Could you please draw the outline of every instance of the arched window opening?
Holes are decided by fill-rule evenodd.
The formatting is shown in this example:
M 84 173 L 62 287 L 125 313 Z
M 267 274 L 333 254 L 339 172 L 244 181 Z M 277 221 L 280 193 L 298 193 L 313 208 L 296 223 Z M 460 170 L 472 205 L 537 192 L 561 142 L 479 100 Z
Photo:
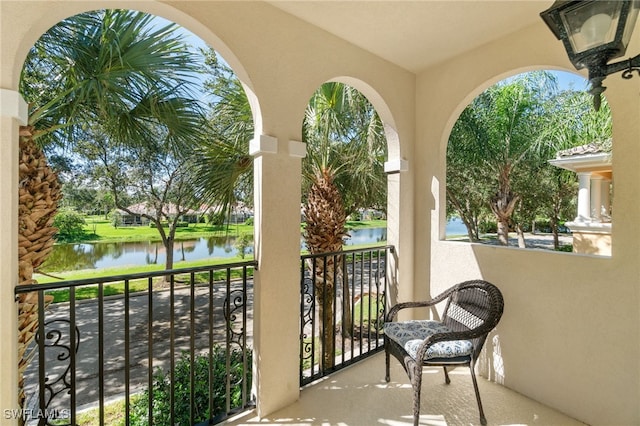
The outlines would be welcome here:
M 220 418 L 250 405 L 251 373 L 251 338 L 246 314 L 251 297 L 246 284 L 252 275 L 251 262 L 215 270 L 212 260 L 203 268 L 203 259 L 243 260 L 251 252 L 252 164 L 248 146 L 254 132 L 252 111 L 243 86 L 223 59 L 189 31 L 161 18 L 137 11 L 103 9 L 72 16 L 51 27 L 30 50 L 21 73 L 20 92 L 29 105 L 28 125 L 20 127 L 19 284 L 53 283 L 54 292 L 19 291 L 19 404 L 24 408 L 39 406 L 38 412 L 53 412 L 73 422 L 79 406 L 101 406 L 85 414 L 92 419 L 102 415 L 106 398 L 118 418 L 109 420 L 129 424 L 148 424 L 148 412 L 154 412 L 154 423 L 194 424 Z M 229 284 L 214 295 L 214 281 L 233 273 L 243 285 Z M 231 379 L 232 387 L 220 390 L 213 385 Z M 132 294 L 143 291 L 150 297 L 133 299 Z M 88 299 L 80 309 L 76 299 Z
M 303 140 L 307 146 L 307 155 L 303 162 L 303 183 L 302 212 L 304 245 L 310 253 L 310 257 L 303 257 L 305 271 L 304 292 L 310 296 L 304 299 L 302 308 L 305 318 L 318 318 L 317 322 L 303 322 L 304 336 L 311 336 L 303 343 L 302 358 L 309 371 L 301 372 L 303 383 L 314 378 L 314 371 L 329 371 L 342 365 L 336 358 L 341 353 L 348 352 L 352 358 L 357 351 L 363 355 L 363 341 L 370 351 L 381 344 L 381 315 L 384 308 L 386 248 L 380 247 L 386 240 L 386 177 L 384 163 L 387 153 L 387 143 L 384 126 L 374 107 L 364 95 L 351 86 L 340 82 L 328 82 L 315 91 L 306 109 L 302 128 Z M 371 247 L 366 251 L 353 251 L 341 254 L 350 238 L 356 240 L 359 247 Z M 362 239 L 354 235 L 362 229 L 367 233 Z M 350 250 L 358 246 L 349 245 Z
M 386 216 L 386 175 L 384 170 L 387 148 L 384 125 L 372 105 L 363 94 L 351 86 L 338 82 L 324 84 L 314 93 L 306 110 L 303 125 L 303 141 L 307 146 L 307 154 L 303 161 L 303 199 L 305 227 L 304 233 L 306 246 L 311 253 L 341 251 L 350 229 L 362 228 L 367 222 L 374 227 L 383 227 Z M 384 241 L 382 234 L 378 240 L 368 242 L 373 243 Z
M 591 95 L 586 91 L 586 80 L 569 73 L 550 71 L 534 71 L 508 78 L 485 90 L 466 107 L 454 125 L 447 146 L 447 222 L 446 239 L 594 254 L 610 255 L 611 115 L 606 101 L 600 111 L 593 110 Z

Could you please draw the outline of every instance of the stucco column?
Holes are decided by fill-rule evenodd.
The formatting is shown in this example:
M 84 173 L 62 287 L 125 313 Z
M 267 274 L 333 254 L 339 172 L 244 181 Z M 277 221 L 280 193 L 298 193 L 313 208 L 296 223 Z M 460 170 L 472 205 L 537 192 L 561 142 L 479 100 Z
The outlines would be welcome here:
M 611 215 L 610 206 L 611 206 L 610 191 L 611 180 L 603 177 L 600 183 L 601 185 L 601 202 L 602 220 L 608 223 L 611 219 Z
M 590 193 L 591 179 L 591 172 L 578 172 L 578 178 L 579 182 L 578 201 L 577 216 L 574 222 L 586 222 L 590 221 L 591 213 Z
M 255 256 L 259 263 L 254 280 L 254 377 L 253 390 L 257 398 L 257 413 L 260 418 L 294 402 L 299 396 L 300 249 L 301 158 L 304 154 L 304 145 L 299 142 L 279 141 L 273 137 L 263 135 L 251 142 L 251 152 L 254 157 L 255 243 Z
M 602 199 L 601 195 L 602 191 L 602 176 L 597 175 L 593 175 L 591 178 L 590 202 L 591 210 L 591 215 L 592 219 L 596 222 L 602 222 Z
M 408 171 L 408 161 L 403 159 L 387 161 L 384 165 L 384 169 L 387 175 L 387 244 L 395 246 L 395 250 L 387 263 L 388 288 L 387 299 L 388 307 L 400 301 L 414 300 L 414 283 L 410 273 L 411 267 L 407 259 L 399 257 L 404 253 L 404 247 L 400 245 L 409 239 L 404 233 L 410 228 L 402 216 L 407 212 L 403 211 L 402 192 L 402 180 Z M 399 285 L 401 270 L 403 275 L 405 285 Z M 400 314 L 406 315 L 406 311 Z M 403 229 L 401 223 L 405 225 Z M 402 262 L 402 268 L 399 267 Z
M 0 341 L 2 345 L 0 352 L 0 425 L 17 425 L 17 419 L 5 415 L 5 410 L 18 409 L 17 380 L 18 351 L 17 344 L 17 305 L 15 301 L 14 292 L 18 277 L 18 240 L 17 236 L 18 188 L 18 137 L 19 126 L 27 122 L 27 106 L 18 92 L 0 88 L 0 254 L 0 324 Z

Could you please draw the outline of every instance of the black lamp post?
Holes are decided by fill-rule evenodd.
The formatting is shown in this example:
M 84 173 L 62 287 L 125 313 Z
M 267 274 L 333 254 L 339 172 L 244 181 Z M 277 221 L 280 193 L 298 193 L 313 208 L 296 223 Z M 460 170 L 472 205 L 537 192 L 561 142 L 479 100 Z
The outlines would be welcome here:
M 634 70 L 640 75 L 640 55 L 616 63 L 608 64 L 610 60 L 624 55 L 630 40 L 640 8 L 640 0 L 621 0 L 605 1 L 601 0 L 577 1 L 557 0 L 551 7 L 540 14 L 543 19 L 558 39 L 562 41 L 570 59 L 576 69 L 587 68 L 589 72 L 590 92 L 594 97 L 594 107 L 598 111 L 601 101 L 601 93 L 607 88 L 602 86 L 602 81 L 610 74 L 623 71 L 622 78 L 630 79 Z

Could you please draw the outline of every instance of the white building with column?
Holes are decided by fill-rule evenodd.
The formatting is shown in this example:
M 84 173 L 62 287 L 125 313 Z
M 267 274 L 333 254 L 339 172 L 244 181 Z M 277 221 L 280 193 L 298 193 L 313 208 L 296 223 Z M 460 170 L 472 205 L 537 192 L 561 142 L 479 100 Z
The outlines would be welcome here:
M 552 165 L 566 169 L 577 173 L 579 186 L 578 193 L 577 214 L 574 220 L 565 224 L 572 230 L 574 252 L 578 253 L 611 256 L 611 234 L 612 230 L 611 213 L 612 155 L 611 151 L 603 148 L 603 144 L 592 143 L 558 152 L 556 158 L 549 161 Z

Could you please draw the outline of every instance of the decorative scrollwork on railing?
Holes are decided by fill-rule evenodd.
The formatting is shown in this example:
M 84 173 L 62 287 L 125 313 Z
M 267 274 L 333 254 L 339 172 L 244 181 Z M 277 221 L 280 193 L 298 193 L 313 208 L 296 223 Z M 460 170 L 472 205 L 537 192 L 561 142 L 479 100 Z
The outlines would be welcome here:
M 55 399 L 65 394 L 70 394 L 72 390 L 71 379 L 72 369 L 71 360 L 72 347 L 71 343 L 75 336 L 75 353 L 77 354 L 80 343 L 80 331 L 76 325 L 74 336 L 68 336 L 71 322 L 66 319 L 55 319 L 45 322 L 45 337 L 41 344 L 40 334 L 36 334 L 36 345 L 44 345 L 45 360 L 40 360 L 41 363 L 45 363 L 45 368 L 47 375 L 44 380 L 44 382 L 39 385 L 44 387 L 45 398 L 44 396 L 45 406 L 41 407 L 41 411 L 49 413 L 56 413 L 52 408 L 57 408 L 52 405 Z M 60 419 L 46 418 L 46 424 L 65 425 L 64 423 L 60 423 Z M 63 323 L 57 328 L 51 328 L 55 323 Z M 48 353 L 53 353 L 52 357 L 47 356 Z M 55 424 L 49 422 L 55 420 Z
M 230 343 L 235 343 L 242 349 L 244 346 L 243 342 L 245 331 L 244 311 L 245 303 L 245 294 L 243 290 L 232 290 L 226 298 L 224 306 L 224 314 Z
M 315 307 L 313 280 L 306 276 L 302 283 L 301 300 L 302 309 L 301 314 L 301 358 L 304 365 L 306 360 L 313 358 L 313 351 L 314 343 L 311 339 L 310 341 L 308 332 L 306 331 L 313 328 L 313 314 Z

